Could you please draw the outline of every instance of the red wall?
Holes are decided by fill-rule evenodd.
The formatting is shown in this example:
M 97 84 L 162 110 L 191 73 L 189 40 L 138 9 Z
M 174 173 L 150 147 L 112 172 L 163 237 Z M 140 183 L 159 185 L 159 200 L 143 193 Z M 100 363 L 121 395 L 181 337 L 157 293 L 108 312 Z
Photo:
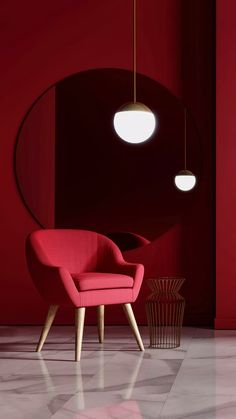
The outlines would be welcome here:
M 88 0 L 84 1 L 72 0 L 57 0 L 34 2 L 27 0 L 20 1 L 1 0 L 0 11 L 2 17 L 1 34 L 1 51 L 0 86 L 1 96 L 0 109 L 2 120 L 0 127 L 0 154 L 1 158 L 0 171 L 0 188 L 2 195 L 0 210 L 1 232 L 0 256 L 1 260 L 1 285 L 0 302 L 2 323 L 41 323 L 46 307 L 34 288 L 27 272 L 24 255 L 25 236 L 37 226 L 25 209 L 16 187 L 13 170 L 13 153 L 17 131 L 24 115 L 34 99 L 51 84 L 73 73 L 96 67 L 114 67 L 130 69 L 132 65 L 131 52 L 132 47 L 130 22 L 132 3 L 125 0 Z M 179 243 L 184 264 L 183 274 L 188 273 L 189 277 L 188 287 L 194 285 L 197 292 L 204 292 L 206 286 L 214 300 L 212 235 L 213 231 L 212 212 L 212 115 L 212 40 L 213 2 L 176 0 L 141 0 L 138 15 L 138 68 L 140 72 L 157 80 L 177 95 L 184 98 L 192 110 L 200 130 L 203 147 L 203 159 L 202 178 L 199 185 L 199 198 L 195 206 L 182 222 Z M 65 313 L 58 317 L 59 322 L 67 322 L 71 317 Z M 169 235 L 169 245 L 171 249 L 176 237 Z
M 236 94 L 236 53 L 235 49 L 236 35 L 235 17 L 236 11 L 236 2 L 233 0 L 217 0 L 217 23 L 216 27 L 217 47 L 216 110 L 216 222 L 216 319 L 215 324 L 217 328 L 236 328 L 236 265 L 235 260 L 236 238 L 236 226 L 235 222 L 236 200 L 235 175 L 236 157 L 236 126 L 235 122 Z

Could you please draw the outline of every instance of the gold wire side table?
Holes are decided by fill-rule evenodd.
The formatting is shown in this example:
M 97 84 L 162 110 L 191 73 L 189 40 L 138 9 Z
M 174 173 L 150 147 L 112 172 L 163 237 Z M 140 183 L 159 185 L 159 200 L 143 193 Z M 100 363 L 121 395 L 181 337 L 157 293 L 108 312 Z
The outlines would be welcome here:
M 146 302 L 146 310 L 150 336 L 150 347 L 166 349 L 175 348 L 180 346 L 181 331 L 182 327 L 185 304 L 185 299 L 178 293 L 185 279 L 184 278 L 168 277 L 161 277 L 159 278 L 148 279 L 148 284 L 152 292 L 152 293 L 148 298 Z

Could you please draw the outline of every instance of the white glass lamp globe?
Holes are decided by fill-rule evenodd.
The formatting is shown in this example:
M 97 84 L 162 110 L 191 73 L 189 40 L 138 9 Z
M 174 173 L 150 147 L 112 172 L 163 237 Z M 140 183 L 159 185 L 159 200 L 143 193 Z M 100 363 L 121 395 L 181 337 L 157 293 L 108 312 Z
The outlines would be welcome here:
M 124 105 L 115 113 L 113 121 L 115 131 L 120 138 L 125 141 L 129 143 L 141 143 L 149 139 L 153 133 L 155 129 L 156 125 L 156 120 L 155 116 L 149 108 L 145 105 L 139 102 L 132 102 Z
M 174 181 L 177 188 L 182 191 L 185 192 L 192 190 L 195 187 L 196 183 L 196 176 L 190 171 L 186 170 L 182 170 L 175 176 Z

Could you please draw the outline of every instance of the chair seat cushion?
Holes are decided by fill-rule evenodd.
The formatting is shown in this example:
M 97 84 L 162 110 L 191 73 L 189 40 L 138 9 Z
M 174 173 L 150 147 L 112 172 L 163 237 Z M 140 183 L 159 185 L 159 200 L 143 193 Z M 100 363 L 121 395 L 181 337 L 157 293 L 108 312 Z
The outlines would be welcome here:
M 71 274 L 79 291 L 99 290 L 103 289 L 132 288 L 133 286 L 133 278 L 129 276 L 120 274 L 109 273 L 91 272 L 83 272 L 85 273 Z

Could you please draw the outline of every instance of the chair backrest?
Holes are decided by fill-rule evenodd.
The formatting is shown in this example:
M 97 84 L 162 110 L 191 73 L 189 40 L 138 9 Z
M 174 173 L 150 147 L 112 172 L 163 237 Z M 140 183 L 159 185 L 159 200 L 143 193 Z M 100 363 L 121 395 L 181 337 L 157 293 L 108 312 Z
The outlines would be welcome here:
M 109 259 L 123 259 L 119 249 L 111 240 L 104 236 L 95 232 L 84 230 L 58 229 L 46 229 L 32 232 L 28 239 L 29 243 L 40 262 L 43 263 L 66 268 L 71 273 L 77 273 L 85 271 L 95 271 L 101 269 L 103 265 L 109 264 Z

